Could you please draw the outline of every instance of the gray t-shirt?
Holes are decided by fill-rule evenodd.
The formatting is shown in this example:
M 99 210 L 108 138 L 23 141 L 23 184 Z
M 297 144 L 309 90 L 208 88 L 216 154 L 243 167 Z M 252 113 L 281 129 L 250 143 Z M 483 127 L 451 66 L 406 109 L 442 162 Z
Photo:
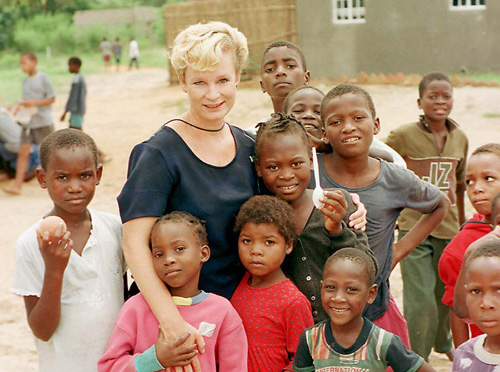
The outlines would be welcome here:
M 392 253 L 394 238 L 394 230 L 399 215 L 404 208 L 411 208 L 425 214 L 430 212 L 436 208 L 440 200 L 440 193 L 437 187 L 420 179 L 412 172 L 391 163 L 381 160 L 381 168 L 378 178 L 370 185 L 360 188 L 349 188 L 336 183 L 327 173 L 324 164 L 324 154 L 318 154 L 321 187 L 326 188 L 342 188 L 351 193 L 357 193 L 367 210 L 367 221 L 366 232 L 370 249 L 374 252 L 379 264 L 379 269 L 376 280 L 379 288 L 375 302 L 366 308 L 364 315 L 371 320 L 375 320 L 384 314 L 388 307 L 390 298 L 388 279 L 392 268 Z M 313 188 L 312 181 L 309 186 Z
M 19 150 L 21 134 L 21 126 L 17 124 L 11 116 L 0 107 L 0 142 L 4 143 L 7 150 L 13 153 L 17 153 Z
M 23 85 L 22 94 L 23 100 L 40 99 L 51 98 L 56 96 L 54 88 L 50 79 L 45 73 L 38 72 L 34 75 L 28 77 L 24 80 Z M 49 126 L 53 124 L 51 105 L 47 105 L 43 106 L 37 106 L 35 112 L 26 126 L 31 129 Z

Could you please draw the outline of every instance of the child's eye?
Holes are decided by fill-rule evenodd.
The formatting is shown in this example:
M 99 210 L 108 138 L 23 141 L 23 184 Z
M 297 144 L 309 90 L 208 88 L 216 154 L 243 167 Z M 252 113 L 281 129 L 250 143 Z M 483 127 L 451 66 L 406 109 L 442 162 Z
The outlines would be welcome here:
M 181 252 L 185 250 L 185 247 L 183 246 L 178 246 L 180 247 L 176 247 L 175 250 L 177 252 Z
M 269 165 L 267 168 L 267 169 L 272 170 L 278 170 L 278 166 L 276 165 Z
M 56 179 L 61 180 L 66 180 L 67 178 L 67 176 L 65 175 L 58 175 L 56 178 Z
M 470 293 L 476 295 L 480 294 L 481 292 L 481 290 L 480 289 L 476 289 L 474 288 L 470 290 Z
M 291 111 L 295 114 L 298 114 L 303 113 L 303 110 L 299 109 L 295 109 L 297 110 L 293 110 Z
M 315 112 L 315 114 L 319 115 L 322 113 L 318 110 L 313 111 Z
M 486 181 L 491 182 L 495 180 L 495 178 L 491 176 L 486 176 L 485 179 Z
M 198 81 L 194 82 L 194 85 L 202 85 L 205 83 L 202 81 Z
M 266 240 L 265 243 L 267 245 L 272 245 L 276 243 L 272 240 Z
M 267 67 L 265 70 L 265 72 L 269 73 L 274 71 L 274 67 Z
M 363 120 L 364 117 L 362 116 L 355 116 L 355 120 L 358 121 Z
M 358 289 L 354 287 L 348 287 L 347 290 L 347 292 L 352 293 L 358 292 Z
M 224 78 L 219 81 L 219 82 L 224 84 L 225 83 L 229 82 L 229 79 L 225 78 Z
M 81 175 L 82 180 L 83 179 L 87 179 L 91 177 L 92 176 L 88 173 L 85 173 Z
M 333 291 L 335 290 L 335 286 L 333 285 L 325 285 L 324 288 L 329 291 Z
M 288 64 L 287 67 L 291 69 L 295 68 L 297 66 L 294 64 Z
M 244 244 L 250 244 L 251 242 L 251 240 L 247 238 L 243 238 L 242 240 L 241 238 L 241 242 Z
M 465 182 L 467 186 L 470 186 L 472 184 L 472 180 L 468 179 L 466 179 Z
M 156 252 L 154 255 L 155 258 L 159 258 L 163 257 L 163 253 L 161 252 Z
M 305 162 L 299 161 L 295 161 L 297 162 L 293 162 L 292 165 L 294 167 L 299 167 Z

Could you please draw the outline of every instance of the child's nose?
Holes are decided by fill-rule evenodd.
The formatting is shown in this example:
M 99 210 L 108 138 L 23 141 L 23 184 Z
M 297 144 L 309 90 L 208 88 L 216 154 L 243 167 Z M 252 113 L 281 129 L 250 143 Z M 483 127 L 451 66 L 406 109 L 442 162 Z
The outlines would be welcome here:
M 482 298 L 481 307 L 483 309 L 494 309 L 495 307 L 495 301 L 492 295 L 491 294 L 485 293 Z
M 251 252 L 250 252 L 252 256 L 261 256 L 262 254 L 262 250 L 259 244 L 254 244 L 251 249 Z
M 81 184 L 79 180 L 80 179 L 71 179 L 69 183 L 69 188 L 71 192 L 77 192 L 81 190 Z
M 283 180 L 292 179 L 294 176 L 294 174 L 292 170 L 287 168 L 285 168 L 281 170 L 280 175 L 279 174 L 280 179 L 285 179 Z

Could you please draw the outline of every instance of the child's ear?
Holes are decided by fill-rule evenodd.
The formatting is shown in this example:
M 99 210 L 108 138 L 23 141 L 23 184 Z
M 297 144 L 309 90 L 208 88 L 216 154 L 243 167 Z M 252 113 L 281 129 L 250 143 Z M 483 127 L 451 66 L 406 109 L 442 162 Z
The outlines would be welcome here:
M 320 283 L 320 289 L 324 288 L 323 287 L 323 280 L 321 280 Z
M 377 284 L 373 284 L 370 288 L 369 290 L 369 294 L 367 302 L 367 304 L 372 304 L 374 301 L 376 297 L 378 290 L 378 288 Z
M 202 263 L 207 262 L 210 257 L 210 249 L 208 245 L 203 245 L 200 249 L 200 260 Z
M 263 93 L 266 93 L 266 89 L 265 88 L 262 80 L 259 81 L 261 89 Z
M 418 98 L 417 100 L 417 104 L 419 109 L 422 109 L 421 104 L 421 98 Z
M 47 188 L 46 181 L 46 175 L 44 170 L 40 167 L 39 166 L 36 170 L 36 176 L 38 181 L 41 188 L 45 189 Z
M 304 75 L 305 82 L 304 85 L 307 85 L 309 83 L 310 79 L 310 71 L 306 71 Z
M 260 168 L 260 164 L 258 160 L 256 158 L 255 160 L 255 167 L 257 174 L 258 177 L 262 177 L 262 173 Z
M 294 244 L 293 240 L 288 243 L 287 243 L 285 247 L 286 247 L 286 250 L 285 251 L 287 255 L 291 253 L 293 249 L 293 242 Z
M 96 170 L 96 186 L 100 184 L 100 181 L 102 176 L 103 168 L 102 164 L 99 164 Z
M 380 129 L 380 122 L 379 118 L 375 118 L 374 121 L 374 129 L 373 134 L 376 135 L 379 133 Z

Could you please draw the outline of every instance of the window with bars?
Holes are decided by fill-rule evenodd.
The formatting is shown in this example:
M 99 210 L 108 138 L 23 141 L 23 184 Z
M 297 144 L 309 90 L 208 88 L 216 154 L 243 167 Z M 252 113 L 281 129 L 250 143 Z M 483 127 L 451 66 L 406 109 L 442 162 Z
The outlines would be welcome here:
M 450 0 L 450 10 L 474 10 L 485 9 L 486 7 L 486 0 Z
M 365 23 L 365 0 L 332 0 L 333 10 L 333 24 L 359 23 Z M 473 1 L 475 0 L 468 0 Z

